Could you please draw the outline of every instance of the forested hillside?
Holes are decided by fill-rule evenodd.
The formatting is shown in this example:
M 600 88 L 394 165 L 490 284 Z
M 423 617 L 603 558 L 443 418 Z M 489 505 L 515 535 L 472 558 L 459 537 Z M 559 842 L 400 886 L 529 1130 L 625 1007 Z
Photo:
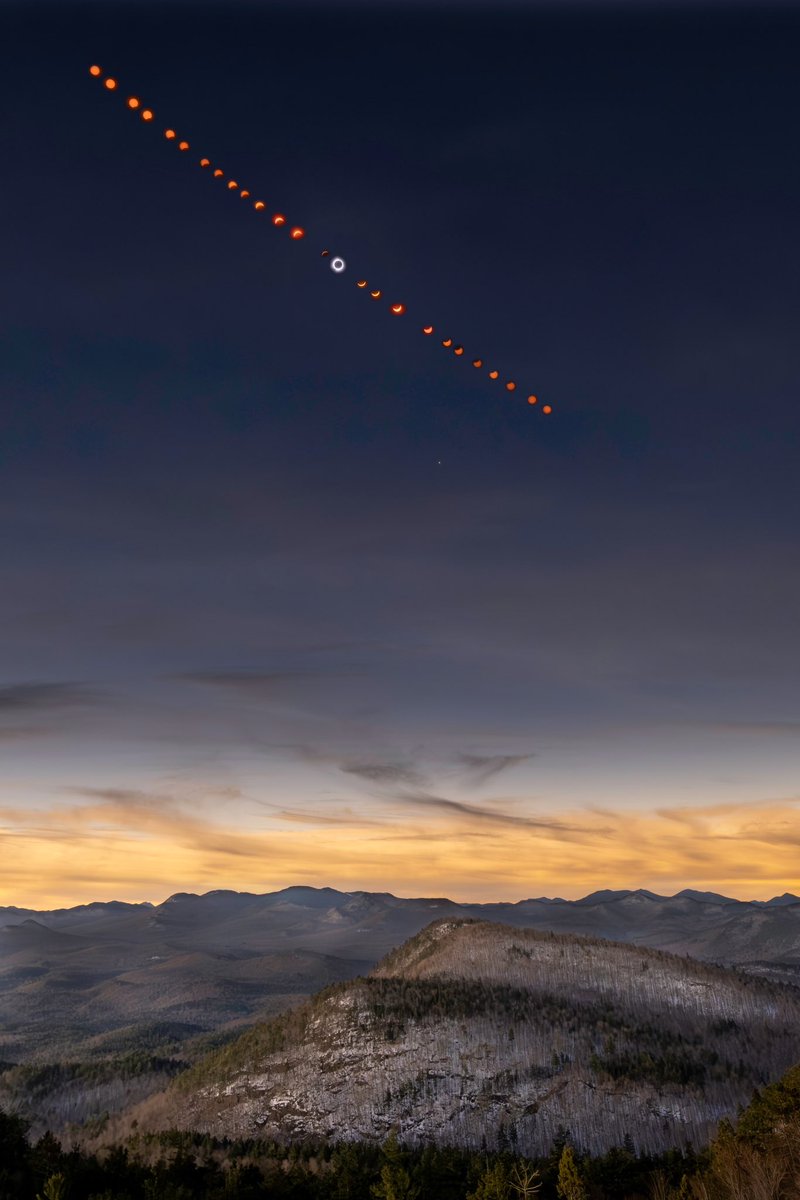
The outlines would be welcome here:
M 641 889 L 598 892 L 577 901 L 540 898 L 510 903 L 458 904 L 445 898 L 399 898 L 388 893 L 340 892 L 330 888 L 293 887 L 261 895 L 220 890 L 199 896 L 180 892 L 160 904 L 96 903 L 42 912 L 14 907 L 0 908 L 0 1059 L 15 1063 L 81 1061 L 143 1051 L 162 1056 L 195 1057 L 194 1040 L 201 1035 L 227 1035 L 288 1008 L 327 985 L 366 973 L 385 955 L 439 917 L 490 920 L 516 927 L 585 935 L 643 945 L 725 964 L 739 964 L 756 974 L 792 982 L 800 980 L 800 899 L 790 894 L 765 902 L 742 902 L 709 893 L 685 892 L 667 898 Z
M 221 1141 L 196 1133 L 137 1134 L 100 1156 L 75 1149 L 63 1150 L 51 1134 L 30 1143 L 22 1119 L 0 1112 L 0 1200 L 355 1200 L 633 1200 L 798 1200 L 800 1196 L 800 1066 L 756 1095 L 735 1125 L 725 1122 L 712 1146 L 697 1153 L 675 1149 L 658 1156 L 635 1154 L 629 1144 L 613 1147 L 602 1155 L 588 1156 L 573 1148 L 568 1130 L 561 1130 L 546 1155 L 528 1159 L 506 1149 L 498 1153 L 447 1148 L 402 1146 L 392 1135 L 381 1144 L 306 1142 L 288 1147 L 261 1139 Z
M 202 1129 L 217 1136 L 382 1140 L 393 1130 L 410 1143 L 498 1149 L 508 1145 L 530 1155 L 546 1153 L 559 1129 L 569 1126 L 578 1149 L 597 1154 L 627 1139 L 642 1151 L 657 1153 L 675 1145 L 707 1142 L 722 1117 L 734 1115 L 756 1088 L 777 1078 L 800 1056 L 800 997 L 794 989 L 663 953 L 599 940 L 515 930 L 503 926 L 447 920 L 434 924 L 391 955 L 369 977 L 330 988 L 296 1011 L 260 1026 L 199 1063 L 136 1115 L 144 1124 Z

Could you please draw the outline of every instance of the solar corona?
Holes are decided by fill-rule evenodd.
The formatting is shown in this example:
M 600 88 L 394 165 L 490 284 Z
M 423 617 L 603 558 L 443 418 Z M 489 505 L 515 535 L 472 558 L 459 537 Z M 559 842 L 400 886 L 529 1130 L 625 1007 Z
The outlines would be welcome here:
M 118 87 L 117 79 L 105 75 L 102 68 L 95 64 L 88 68 L 91 77 L 100 81 L 108 92 L 116 92 Z M 153 109 L 141 107 L 142 103 L 138 96 L 132 95 L 125 100 L 125 106 L 147 122 L 153 120 Z M 180 151 L 185 152 L 190 149 L 190 141 L 179 137 L 175 129 L 167 126 L 163 135 L 166 140 L 175 143 Z M 359 289 L 368 290 L 370 297 L 377 302 L 383 300 L 385 290 L 370 284 L 366 279 L 358 279 L 355 284 Z M 250 198 L 250 190 L 231 177 L 227 183 L 227 189 L 242 199 Z M 306 240 L 306 228 L 297 224 L 288 225 L 289 240 L 298 242 Z M 329 266 L 334 275 L 342 275 L 347 267 L 343 256 L 337 255 L 330 259 Z M 449 335 L 440 342 L 444 348 L 451 349 L 455 357 L 462 357 L 466 351 L 461 344 L 454 345 L 454 339 Z M 406 314 L 407 308 L 404 302 L 395 300 L 388 305 L 391 315 L 400 316 Z M 288 224 L 287 216 L 281 212 L 274 212 L 270 219 L 273 227 L 282 228 Z M 263 212 L 267 205 L 260 198 L 253 203 L 254 212 Z M 517 390 L 516 381 L 508 379 L 505 383 L 505 390 L 510 394 Z M 483 368 L 483 357 L 470 358 L 473 367 L 479 370 Z M 424 335 L 431 335 L 434 330 L 433 324 L 423 324 L 420 329 Z M 486 372 L 491 380 L 498 380 L 501 374 L 496 367 Z M 527 404 L 532 407 L 538 404 L 537 394 L 527 394 Z M 202 156 L 198 161 L 201 168 L 211 167 L 211 159 Z M 543 414 L 548 415 L 553 412 L 551 404 L 544 404 L 538 408 Z M 213 178 L 224 178 L 224 172 L 219 168 L 215 168 L 212 173 Z M 320 257 L 327 258 L 331 254 L 328 250 L 323 249 Z

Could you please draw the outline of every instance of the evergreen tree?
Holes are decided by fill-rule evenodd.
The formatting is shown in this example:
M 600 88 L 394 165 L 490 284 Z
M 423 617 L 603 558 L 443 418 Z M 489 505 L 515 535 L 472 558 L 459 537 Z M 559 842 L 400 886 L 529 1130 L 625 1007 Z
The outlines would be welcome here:
M 567 1145 L 563 1148 L 559 1164 L 557 1190 L 558 1200 L 588 1200 L 588 1193 L 579 1171 L 572 1148 Z
M 49 1177 L 44 1186 L 43 1193 L 37 1196 L 37 1200 L 65 1200 L 66 1194 L 66 1179 L 63 1173 L 57 1173 Z
M 510 1200 L 510 1193 L 508 1172 L 505 1163 L 498 1161 L 493 1166 L 488 1166 L 480 1178 L 476 1190 L 467 1196 L 467 1200 Z
M 0 1110 L 0 1199 L 5 1200 L 14 1200 L 18 1197 L 26 1194 L 29 1171 L 29 1148 L 26 1136 L 29 1126 L 28 1122 L 19 1117 Z
M 385 1161 L 381 1167 L 379 1180 L 371 1189 L 375 1200 L 416 1200 L 419 1191 L 412 1183 L 410 1175 L 405 1165 L 405 1155 L 398 1143 L 396 1134 L 392 1133 L 382 1148 L 382 1154 Z

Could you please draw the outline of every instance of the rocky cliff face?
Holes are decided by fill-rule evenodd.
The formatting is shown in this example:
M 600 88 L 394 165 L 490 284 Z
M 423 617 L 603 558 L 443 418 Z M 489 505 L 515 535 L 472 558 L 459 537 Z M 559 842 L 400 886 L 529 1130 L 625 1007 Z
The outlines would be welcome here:
M 258 1134 L 280 1138 L 382 1139 L 394 1128 L 402 1139 L 472 1147 L 512 1145 L 527 1153 L 546 1153 L 559 1126 L 568 1127 L 579 1146 L 598 1152 L 630 1136 L 642 1151 L 707 1140 L 719 1119 L 749 1100 L 754 1087 L 775 1078 L 800 1057 L 800 997 L 795 990 L 664 953 L 611 942 L 448 919 L 433 924 L 385 959 L 369 977 L 329 988 L 295 1012 L 254 1029 L 183 1076 L 143 1118 L 157 1125 L 177 1125 L 235 1137 Z

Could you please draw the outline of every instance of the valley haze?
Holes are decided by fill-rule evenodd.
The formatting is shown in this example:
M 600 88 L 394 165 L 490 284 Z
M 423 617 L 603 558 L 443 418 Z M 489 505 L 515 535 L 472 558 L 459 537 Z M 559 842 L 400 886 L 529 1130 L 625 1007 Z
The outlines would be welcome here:
M 390 894 L 297 886 L 262 895 L 219 890 L 200 895 L 177 893 L 162 903 L 99 902 L 48 911 L 14 907 L 0 908 L 0 1059 L 15 1062 L 94 1057 L 141 1048 L 180 1050 L 194 1057 L 206 1038 L 228 1036 L 259 1019 L 293 1006 L 324 986 L 365 974 L 385 955 L 440 917 L 489 921 L 511 926 L 622 941 L 738 968 L 785 983 L 800 981 L 800 898 L 789 893 L 764 901 L 745 901 L 689 889 L 667 898 L 642 889 L 598 891 L 576 901 L 538 897 L 513 903 L 460 904 L 443 897 L 401 898 Z

